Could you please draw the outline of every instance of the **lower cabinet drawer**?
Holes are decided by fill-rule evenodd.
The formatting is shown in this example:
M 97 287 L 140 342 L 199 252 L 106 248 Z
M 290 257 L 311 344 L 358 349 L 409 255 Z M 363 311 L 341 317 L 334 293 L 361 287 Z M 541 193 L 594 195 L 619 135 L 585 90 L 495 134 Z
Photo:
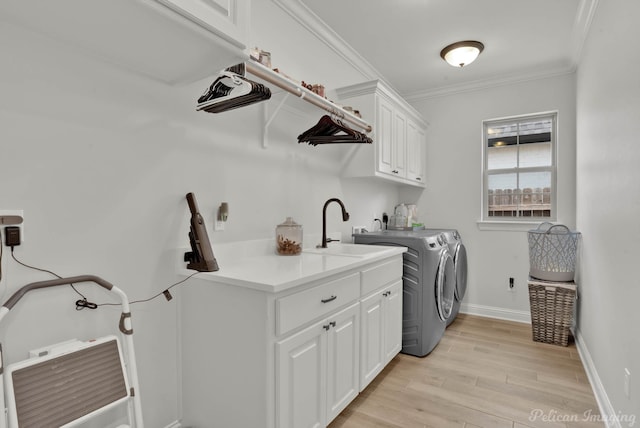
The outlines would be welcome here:
M 402 278 L 403 272 L 403 260 L 401 255 L 392 260 L 366 270 L 362 271 L 362 296 L 365 296 L 371 292 L 394 281 Z
M 350 275 L 276 300 L 276 335 L 279 336 L 312 320 L 325 315 L 359 298 L 360 294 L 360 273 L 355 273 Z

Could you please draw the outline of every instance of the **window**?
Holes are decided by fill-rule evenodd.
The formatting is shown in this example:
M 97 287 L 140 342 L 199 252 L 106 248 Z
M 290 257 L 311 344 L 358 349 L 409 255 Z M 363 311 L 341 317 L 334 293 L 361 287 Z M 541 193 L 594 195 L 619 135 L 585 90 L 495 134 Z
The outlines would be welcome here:
M 484 132 L 483 145 L 483 221 L 525 221 L 556 220 L 556 131 L 557 113 L 540 114 L 485 121 L 483 125 Z

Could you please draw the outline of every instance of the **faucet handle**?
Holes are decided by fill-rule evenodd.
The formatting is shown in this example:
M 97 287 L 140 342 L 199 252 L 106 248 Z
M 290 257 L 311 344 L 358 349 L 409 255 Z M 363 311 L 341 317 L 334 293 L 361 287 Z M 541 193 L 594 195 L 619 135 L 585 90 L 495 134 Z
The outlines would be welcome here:
M 337 242 L 341 241 L 339 239 L 335 239 L 327 238 L 326 241 L 326 243 L 333 242 Z M 322 245 L 323 244 L 320 244 L 316 245 L 316 248 L 327 248 Z

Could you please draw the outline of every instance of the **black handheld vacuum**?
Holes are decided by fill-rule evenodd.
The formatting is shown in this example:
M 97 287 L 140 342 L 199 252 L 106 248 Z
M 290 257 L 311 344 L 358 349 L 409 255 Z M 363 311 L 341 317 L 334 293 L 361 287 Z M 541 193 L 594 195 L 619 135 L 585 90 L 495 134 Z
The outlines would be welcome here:
M 187 269 L 191 269 L 203 272 L 209 272 L 218 271 L 219 267 L 213 253 L 204 222 L 203 218 L 199 212 L 194 193 L 188 193 L 186 196 L 191 213 L 189 238 L 192 251 L 184 253 L 184 261 L 188 262 Z

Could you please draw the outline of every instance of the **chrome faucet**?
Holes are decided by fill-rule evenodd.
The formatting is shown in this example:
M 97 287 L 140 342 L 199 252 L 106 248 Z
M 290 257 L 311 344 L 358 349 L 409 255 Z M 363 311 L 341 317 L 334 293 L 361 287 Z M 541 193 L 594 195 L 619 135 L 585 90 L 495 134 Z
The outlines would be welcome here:
M 345 208 L 344 204 L 340 200 L 336 198 L 331 198 L 325 202 L 323 209 L 323 213 L 322 236 L 322 244 L 317 246 L 319 248 L 327 248 L 327 242 L 339 241 L 340 240 L 327 239 L 326 234 L 326 210 L 328 205 L 332 202 L 337 202 L 341 206 L 342 214 L 342 218 L 345 222 L 349 220 L 349 215 Z

